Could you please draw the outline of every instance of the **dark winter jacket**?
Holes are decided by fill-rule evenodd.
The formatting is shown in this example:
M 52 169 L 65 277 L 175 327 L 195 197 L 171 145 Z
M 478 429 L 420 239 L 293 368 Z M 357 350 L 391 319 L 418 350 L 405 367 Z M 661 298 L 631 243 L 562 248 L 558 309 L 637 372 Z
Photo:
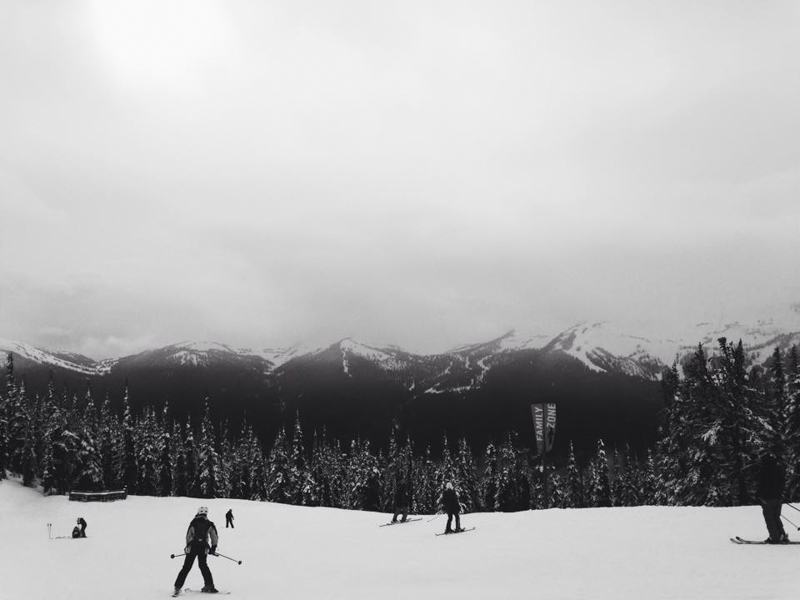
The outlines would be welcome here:
M 785 481 L 785 474 L 784 467 L 779 459 L 772 455 L 767 455 L 762 459 L 758 483 L 757 498 L 762 501 L 776 500 L 782 498 Z
M 191 522 L 187 531 L 186 538 L 187 549 L 195 548 L 195 550 L 202 549 L 203 551 L 209 547 L 216 548 L 218 541 L 218 534 L 214 523 L 202 516 L 196 516 Z
M 395 492 L 394 501 L 395 505 L 401 507 L 408 506 L 410 499 L 410 493 L 409 486 L 407 482 L 400 482 L 397 487 Z
M 445 489 L 442 495 L 442 508 L 448 513 L 456 514 L 460 512 L 460 506 L 458 496 L 454 489 Z

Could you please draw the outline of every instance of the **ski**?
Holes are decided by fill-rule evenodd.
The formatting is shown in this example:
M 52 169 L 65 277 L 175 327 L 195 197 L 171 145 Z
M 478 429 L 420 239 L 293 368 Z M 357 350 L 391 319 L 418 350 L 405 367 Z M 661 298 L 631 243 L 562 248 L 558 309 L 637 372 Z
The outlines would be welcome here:
M 454 531 L 449 533 L 445 533 L 445 532 L 435 534 L 436 536 L 453 535 L 455 534 L 467 532 L 475 530 L 475 527 L 469 527 L 471 528 L 460 529 L 462 530 Z
M 210 596 L 223 595 L 229 595 L 232 593 L 227 590 L 219 590 L 215 593 L 209 592 L 203 592 L 202 590 L 198 590 L 189 588 L 185 588 L 183 591 L 184 593 L 195 594 L 205 594 Z
M 730 539 L 730 541 L 737 544 L 748 545 L 769 545 L 773 546 L 792 545 L 800 545 L 800 541 L 789 541 L 781 543 L 776 544 L 772 544 L 765 541 L 748 540 L 740 537 L 736 536 Z
M 387 526 L 398 525 L 415 521 L 419 521 L 423 519 L 420 517 L 421 518 L 416 518 L 408 519 L 405 521 L 399 521 L 391 522 L 379 525 L 379 527 L 385 527 Z

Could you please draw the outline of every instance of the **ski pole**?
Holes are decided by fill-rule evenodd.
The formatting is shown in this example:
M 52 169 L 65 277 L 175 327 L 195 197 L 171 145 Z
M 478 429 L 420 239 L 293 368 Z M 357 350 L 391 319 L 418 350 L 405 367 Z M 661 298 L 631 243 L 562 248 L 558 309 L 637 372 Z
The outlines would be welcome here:
M 443 513 L 438 513 L 437 515 L 427 521 L 427 522 L 431 522 L 435 520 L 443 515 Z
M 214 553 L 214 556 L 217 556 L 225 558 L 234 562 L 237 562 L 240 566 L 242 563 L 242 561 L 241 560 L 237 560 L 235 559 L 219 553 Z
M 795 506 L 789 503 L 784 503 L 788 506 L 799 512 L 800 512 L 800 508 L 798 508 Z
M 787 521 L 787 522 L 793 526 L 799 531 L 800 531 L 800 527 L 799 527 L 794 523 L 786 517 L 783 515 L 780 516 Z
M 186 553 L 182 553 L 180 554 L 172 554 L 171 553 L 170 558 L 173 559 L 177 557 L 184 556 L 186 555 Z

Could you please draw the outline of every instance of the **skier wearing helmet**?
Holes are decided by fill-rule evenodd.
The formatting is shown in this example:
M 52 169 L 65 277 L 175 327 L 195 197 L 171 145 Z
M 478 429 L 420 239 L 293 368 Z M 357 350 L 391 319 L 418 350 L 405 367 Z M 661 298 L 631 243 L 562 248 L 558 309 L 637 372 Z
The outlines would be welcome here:
M 186 535 L 185 560 L 183 566 L 176 579 L 174 586 L 174 596 L 179 595 L 187 576 L 193 565 L 195 558 L 197 558 L 200 570 L 204 580 L 203 592 L 210 593 L 217 593 L 213 581 L 213 577 L 207 565 L 207 553 L 215 555 L 218 541 L 218 536 L 215 524 L 208 519 L 208 507 L 200 507 L 196 515 L 190 523 Z

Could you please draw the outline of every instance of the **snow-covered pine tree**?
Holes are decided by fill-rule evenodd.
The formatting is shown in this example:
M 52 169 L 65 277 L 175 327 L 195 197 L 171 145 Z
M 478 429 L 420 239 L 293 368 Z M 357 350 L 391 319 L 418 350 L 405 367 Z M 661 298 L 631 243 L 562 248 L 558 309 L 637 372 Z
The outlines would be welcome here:
M 572 508 L 581 508 L 585 506 L 583 477 L 577 463 L 572 440 L 570 440 L 569 445 L 567 463 L 567 474 L 564 493 L 565 499 L 565 506 Z
M 4 390 L 0 394 L 0 481 L 6 477 L 6 471 L 9 465 L 9 434 L 8 430 L 10 409 L 9 384 L 13 384 L 13 355 L 9 352 L 6 356 L 6 385 Z
M 460 497 L 461 491 L 461 482 L 455 479 L 455 475 L 454 462 L 450 451 L 448 439 L 444 433 L 442 445 L 441 458 L 436 470 L 435 483 L 437 489 L 441 490 L 448 481 L 452 482 Z
M 493 502 L 492 510 L 499 511 L 504 511 L 515 510 L 515 487 L 514 474 L 516 458 L 513 446 L 511 444 L 510 436 L 507 436 L 505 441 L 500 447 L 497 454 L 497 466 L 494 483 L 495 491 Z
M 123 413 L 121 425 L 121 435 L 117 440 L 114 459 L 115 471 L 120 474 L 120 482 L 130 495 L 137 493 L 137 482 L 136 447 L 135 443 L 134 422 L 131 410 L 129 389 L 126 381 L 123 399 Z
M 159 474 L 159 460 L 161 452 L 159 445 L 159 425 L 151 406 L 145 406 L 140 417 L 135 421 L 134 428 L 135 451 L 137 472 L 137 494 L 154 496 L 158 494 Z
M 243 488 L 246 494 L 245 498 L 256 500 L 264 500 L 267 496 L 267 464 L 262 447 L 261 442 L 255 434 L 249 424 L 246 429 L 245 443 L 246 459 L 244 467 L 246 471 L 246 486 Z
M 169 404 L 165 403 L 162 412 L 161 417 L 158 422 L 158 434 L 160 438 L 159 447 L 160 453 L 158 459 L 157 473 L 158 485 L 158 494 L 161 496 L 171 496 L 173 488 L 173 479 L 174 467 L 173 460 L 174 454 L 173 450 L 172 435 L 168 425 L 170 421 L 170 415 Z
M 317 431 L 315 430 L 312 436 L 312 440 L 310 456 L 308 466 L 310 474 L 313 484 L 308 501 L 310 506 L 330 506 L 324 502 L 330 501 L 330 491 L 328 485 L 327 477 L 324 468 L 324 451 L 322 447 L 323 441 L 321 441 Z
M 388 512 L 393 510 L 394 499 L 399 482 L 405 475 L 405 465 L 400 454 L 400 449 L 396 437 L 396 433 L 398 430 L 397 422 L 394 421 L 390 430 L 386 460 L 386 468 L 382 474 L 381 483 L 381 509 Z
M 663 383 L 672 396 L 667 398 L 664 433 L 659 445 L 659 453 L 662 458 L 660 468 L 659 495 L 661 504 L 716 505 L 723 503 L 728 484 L 721 475 L 719 451 L 721 422 L 718 416 L 719 396 L 714 374 L 709 368 L 708 360 L 701 344 L 683 367 L 684 376 L 681 380 L 676 369 L 666 377 Z
M 66 400 L 55 398 L 46 416 L 43 435 L 45 446 L 42 462 L 42 484 L 45 495 L 58 494 L 68 491 L 71 485 L 72 475 L 75 459 L 73 442 L 78 438 L 69 431 L 67 418 L 64 408 Z
M 219 470 L 219 493 L 221 497 L 235 497 L 232 492 L 233 485 L 232 482 L 233 472 L 235 468 L 236 458 L 234 451 L 234 443 L 231 437 L 230 425 L 226 418 L 220 425 L 220 435 L 218 440 Z
M 509 511 L 526 510 L 531 508 L 531 475 L 528 460 L 524 450 L 519 447 L 519 437 L 516 432 L 511 431 L 506 434 L 506 438 L 497 455 L 497 462 L 495 480 L 495 487 L 494 510 L 503 511 Z
M 247 424 L 245 417 L 238 436 L 232 437 L 228 434 L 223 442 L 221 456 L 223 464 L 223 469 L 226 475 L 228 493 L 230 498 L 248 499 L 250 490 L 249 479 L 249 471 L 247 467 L 247 453 L 245 428 Z M 227 425 L 224 430 L 230 431 Z
M 652 449 L 648 449 L 647 455 L 640 478 L 640 505 L 656 505 L 658 501 L 658 497 L 656 493 L 657 487 L 656 462 Z
M 290 446 L 290 452 L 289 463 L 291 487 L 290 494 L 290 503 L 297 505 L 307 505 L 313 493 L 314 483 L 308 468 L 305 447 L 299 413 L 298 411 L 295 415 L 295 421 L 293 434 Z
M 187 454 L 184 435 L 181 426 L 177 421 L 173 421 L 171 438 L 172 456 L 171 461 L 174 466 L 172 478 L 173 484 L 172 495 L 177 496 L 187 496 L 189 491 L 189 477 L 186 456 Z
M 611 506 L 611 490 L 608 458 L 607 457 L 603 440 L 599 439 L 597 443 L 597 448 L 595 456 L 590 462 L 589 475 L 589 505 L 595 507 L 607 507 Z
M 77 488 L 83 491 L 99 491 L 103 489 L 103 472 L 101 464 L 101 459 L 98 448 L 98 417 L 90 386 L 87 387 L 82 411 L 74 411 L 76 417 L 77 449 L 75 480 Z
M 18 385 L 14 377 L 13 355 L 9 354 L 7 362 L 6 401 L 6 410 L 8 450 L 8 468 L 12 473 L 20 474 L 22 469 L 22 455 L 28 423 L 28 415 L 25 382 L 24 376 Z
M 740 505 L 749 503 L 750 497 L 745 469 L 749 461 L 748 456 L 750 448 L 747 442 L 748 430 L 752 428 L 753 420 L 752 405 L 759 401 L 760 394 L 750 385 L 746 370 L 746 359 L 742 340 L 734 346 L 723 337 L 718 340 L 720 352 L 720 366 L 717 373 L 720 407 L 717 413 L 717 419 L 720 424 L 722 464 L 722 470 L 729 483 L 727 498 L 722 499 L 724 504 Z M 781 385 L 780 397 L 773 408 L 776 412 L 777 426 L 782 429 L 783 405 L 783 386 Z
M 327 506 L 340 507 L 345 507 L 346 485 L 347 457 L 343 451 L 339 440 L 328 441 L 324 428 L 322 440 L 323 448 L 321 457 L 323 461 L 321 468 L 322 473 L 321 478 L 316 480 L 326 482 L 323 489 L 327 489 L 329 494 L 329 504 L 323 504 Z
M 204 412 L 201 424 L 200 435 L 197 445 L 198 455 L 198 481 L 202 498 L 214 498 L 219 497 L 220 475 L 219 471 L 220 465 L 219 457 L 216 447 L 216 437 L 213 425 L 211 420 L 209 399 L 206 397 L 204 405 Z
M 481 508 L 481 489 L 474 457 L 466 439 L 462 437 L 459 441 L 457 455 L 455 459 L 455 466 L 456 478 L 460 483 L 461 492 L 460 497 L 461 501 L 465 508 L 466 512 L 475 512 Z
M 291 489 L 290 470 L 285 429 L 282 425 L 278 430 L 266 463 L 266 500 L 273 502 L 291 503 Z
M 380 490 L 381 468 L 379 459 L 371 453 L 369 441 L 357 439 L 352 442 L 345 478 L 346 484 L 345 508 L 359 510 L 380 511 Z
M 100 455 L 103 480 L 107 489 L 118 489 L 122 487 L 120 475 L 114 467 L 114 459 L 115 449 L 121 436 L 118 420 L 112 411 L 109 393 L 106 393 L 100 408 L 98 439 L 98 450 Z
M 785 441 L 787 449 L 787 498 L 793 502 L 800 501 L 800 353 L 797 346 L 793 345 L 788 353 L 786 372 L 786 437 Z
M 615 447 L 614 456 L 614 479 L 612 485 L 612 493 L 614 506 L 639 506 L 641 502 L 641 476 L 638 459 L 627 442 L 623 452 L 619 452 Z
M 658 469 L 658 476 L 655 481 L 654 495 L 656 505 L 673 505 L 678 503 L 679 494 L 676 486 L 683 481 L 688 469 L 688 463 L 685 452 L 685 444 L 689 435 L 689 419 L 688 402 L 679 391 L 681 384 L 676 361 L 670 369 L 662 373 L 661 383 L 664 399 L 664 405 L 657 431 L 658 435 L 655 459 Z M 702 346 L 698 346 L 698 351 L 702 352 Z
M 39 465 L 41 453 L 41 407 L 42 401 L 37 392 L 33 398 L 28 398 L 25 400 L 27 416 L 25 435 L 24 442 L 21 453 L 21 472 L 23 485 L 28 486 L 32 486 L 40 473 L 39 469 Z
M 203 497 L 201 488 L 199 475 L 200 471 L 199 454 L 194 432 L 192 425 L 190 415 L 185 425 L 184 452 L 184 457 L 186 477 L 187 495 L 191 497 L 198 498 Z
M 430 446 L 427 446 L 421 458 L 413 464 L 413 487 L 414 491 L 412 504 L 413 506 L 412 512 L 419 514 L 428 514 L 438 511 L 437 501 L 440 490 L 436 486 L 436 466 L 433 461 Z
M 482 505 L 484 510 L 491 511 L 495 510 L 495 499 L 497 491 L 498 465 L 498 459 L 496 447 L 492 442 L 489 442 L 484 453 L 484 464 L 482 476 Z
M 549 471 L 548 478 L 549 495 L 547 508 L 566 508 L 566 475 L 556 470 L 551 464 L 545 467 Z

